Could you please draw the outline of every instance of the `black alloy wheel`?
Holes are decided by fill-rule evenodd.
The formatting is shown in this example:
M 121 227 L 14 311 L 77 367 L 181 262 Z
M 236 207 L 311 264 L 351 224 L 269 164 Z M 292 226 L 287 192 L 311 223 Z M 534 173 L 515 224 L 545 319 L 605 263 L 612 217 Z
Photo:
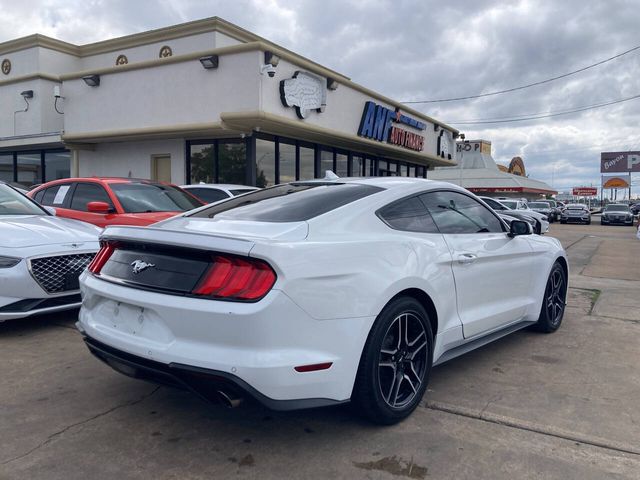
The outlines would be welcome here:
M 352 396 L 352 400 L 358 411 L 373 422 L 387 425 L 395 423 L 409 416 L 419 403 L 426 389 L 432 364 L 433 337 L 428 315 L 422 305 L 416 299 L 409 297 L 402 297 L 394 300 L 383 309 L 372 328 L 364 348 Z
M 551 270 L 545 289 L 542 307 L 539 319 L 535 325 L 538 330 L 547 333 L 555 332 L 560 326 L 562 322 L 565 310 L 567 290 L 567 280 L 565 272 L 559 262 L 556 262 Z
M 428 362 L 428 349 L 426 330 L 419 318 L 412 312 L 406 312 L 396 317 L 388 328 L 383 341 L 379 356 L 378 381 L 380 392 L 386 403 L 393 408 L 401 408 L 410 403 L 421 388 Z

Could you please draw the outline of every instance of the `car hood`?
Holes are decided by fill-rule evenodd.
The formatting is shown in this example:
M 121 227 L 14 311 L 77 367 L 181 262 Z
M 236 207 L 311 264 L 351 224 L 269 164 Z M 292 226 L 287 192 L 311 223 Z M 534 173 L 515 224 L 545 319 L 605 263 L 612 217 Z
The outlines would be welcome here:
M 13 248 L 22 248 L 50 244 L 97 242 L 101 229 L 88 223 L 47 215 L 36 215 L 4 216 L 0 215 L 0 247 Z

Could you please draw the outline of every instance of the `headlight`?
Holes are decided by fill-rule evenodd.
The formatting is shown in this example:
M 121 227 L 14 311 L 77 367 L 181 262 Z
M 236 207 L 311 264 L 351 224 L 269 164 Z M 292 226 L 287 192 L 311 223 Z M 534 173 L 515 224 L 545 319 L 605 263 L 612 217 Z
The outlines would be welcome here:
M 5 256 L 0 256 L 0 268 L 10 268 L 18 264 L 21 260 L 20 258 L 11 257 Z

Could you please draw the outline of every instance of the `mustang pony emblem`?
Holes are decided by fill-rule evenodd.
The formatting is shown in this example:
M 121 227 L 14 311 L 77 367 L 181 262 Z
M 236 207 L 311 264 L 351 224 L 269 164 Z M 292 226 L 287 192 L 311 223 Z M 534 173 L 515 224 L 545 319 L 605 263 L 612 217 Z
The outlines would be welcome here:
M 137 274 L 149 268 L 155 267 L 155 264 L 144 262 L 146 261 L 140 260 L 136 260 L 131 263 L 132 269 L 134 274 Z

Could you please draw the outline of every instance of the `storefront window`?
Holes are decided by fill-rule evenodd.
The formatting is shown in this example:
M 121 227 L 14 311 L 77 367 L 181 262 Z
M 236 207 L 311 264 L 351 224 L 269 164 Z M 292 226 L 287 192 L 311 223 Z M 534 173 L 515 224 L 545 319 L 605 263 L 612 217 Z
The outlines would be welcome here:
M 13 155 L 11 154 L 5 155 L 0 153 L 0 180 L 7 182 L 13 182 L 14 177 L 13 176 Z
M 197 145 L 191 145 L 190 150 L 190 162 L 191 166 L 190 179 L 190 183 L 195 184 L 202 182 L 203 183 L 216 183 L 215 176 L 214 145 L 212 142 L 211 144 Z
M 352 158 L 352 164 L 351 175 L 355 177 L 358 177 L 363 176 L 363 161 L 364 161 L 363 157 L 357 155 L 353 155 Z
M 321 153 L 320 176 L 320 178 L 324 178 L 326 175 L 326 171 L 329 170 L 333 171 L 334 167 L 333 166 L 333 162 L 334 154 L 332 150 L 321 149 Z
M 408 176 L 411 177 L 415 177 L 415 167 L 411 165 L 409 167 L 409 171 Z
M 347 177 L 348 175 L 347 158 L 347 154 L 337 153 L 336 156 L 336 169 L 335 173 L 340 177 Z
M 275 144 L 272 140 L 256 139 L 256 186 L 263 188 L 264 187 L 275 185 Z
M 299 180 L 309 180 L 314 178 L 314 149 L 312 148 L 300 146 L 299 149 L 300 167 L 300 171 Z
M 279 182 L 282 183 L 294 181 L 296 173 L 295 166 L 295 153 L 296 149 L 295 145 L 280 142 L 279 145 Z
M 36 184 L 42 183 L 41 158 L 40 153 L 35 153 L 31 154 L 17 154 L 17 181 L 26 187 L 30 187 Z
M 218 147 L 218 164 L 219 174 L 218 183 L 238 184 L 243 185 L 246 181 L 246 167 L 247 163 L 246 152 L 246 147 L 244 141 L 220 141 Z
M 399 175 L 405 177 L 409 176 L 408 175 L 408 168 L 407 164 L 400 164 L 400 171 Z
M 68 178 L 70 177 L 70 152 L 45 152 L 45 182 L 59 179 Z

